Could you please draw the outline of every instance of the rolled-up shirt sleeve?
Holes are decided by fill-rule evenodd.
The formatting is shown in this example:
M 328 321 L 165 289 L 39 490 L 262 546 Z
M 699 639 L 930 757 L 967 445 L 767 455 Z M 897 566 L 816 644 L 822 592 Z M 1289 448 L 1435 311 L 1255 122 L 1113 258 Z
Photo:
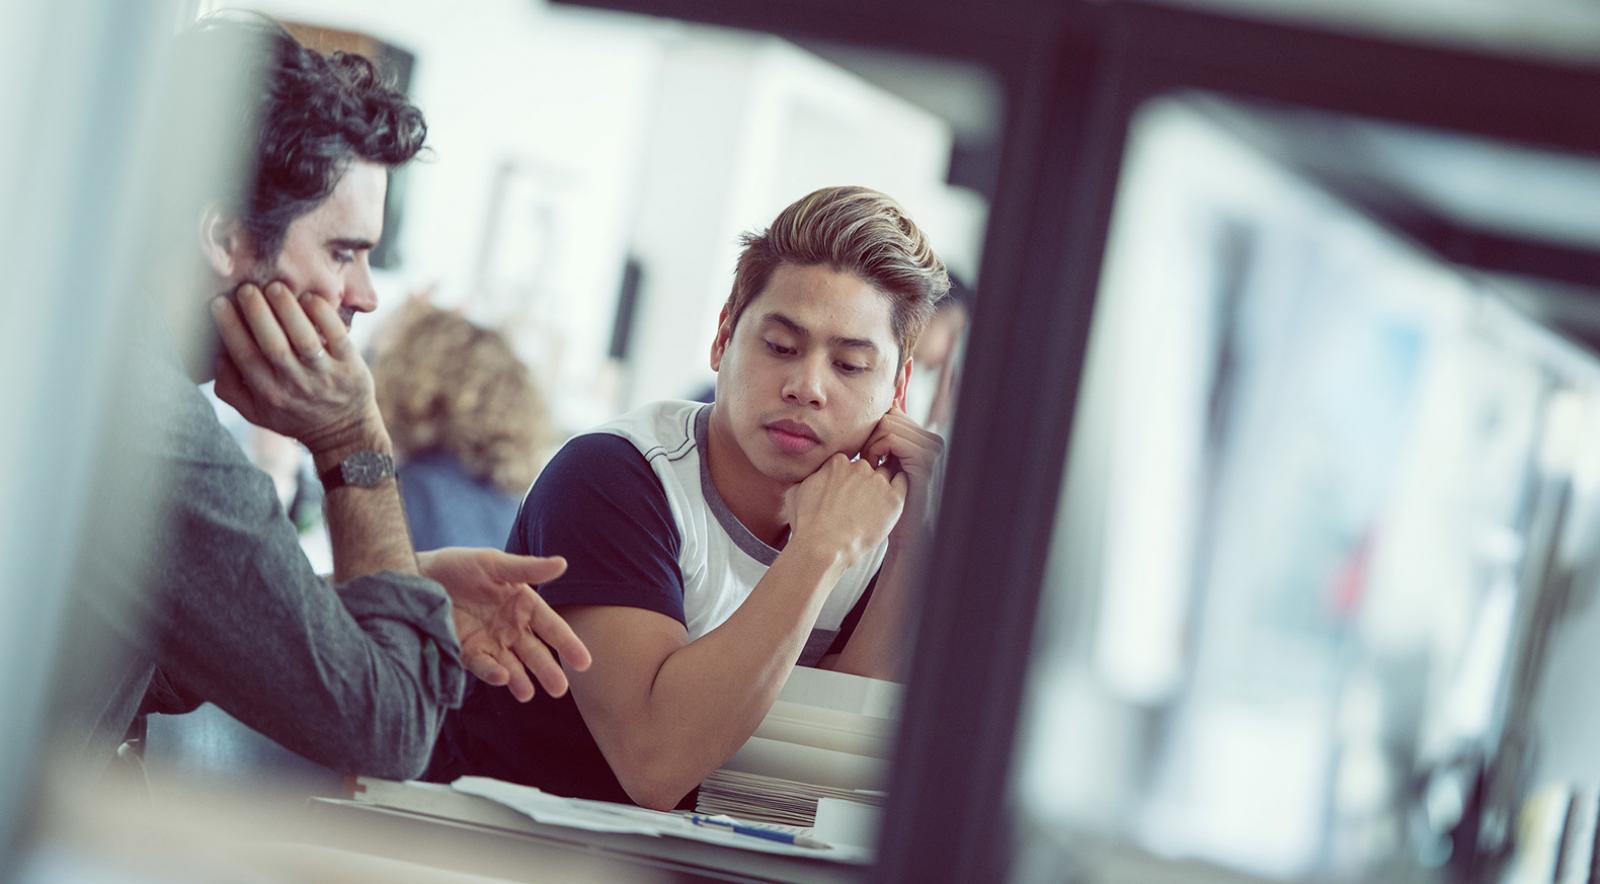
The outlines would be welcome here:
M 165 489 L 150 569 L 155 580 L 136 603 L 161 674 L 184 696 L 211 702 L 296 753 L 343 772 L 402 778 L 416 776 L 424 768 L 445 712 L 459 705 L 466 681 L 447 597 L 439 584 L 417 575 L 383 572 L 332 586 L 316 574 L 300 547 L 297 533 L 283 511 L 270 478 L 250 464 L 197 392 L 192 402 L 205 409 L 182 408 L 162 454 Z

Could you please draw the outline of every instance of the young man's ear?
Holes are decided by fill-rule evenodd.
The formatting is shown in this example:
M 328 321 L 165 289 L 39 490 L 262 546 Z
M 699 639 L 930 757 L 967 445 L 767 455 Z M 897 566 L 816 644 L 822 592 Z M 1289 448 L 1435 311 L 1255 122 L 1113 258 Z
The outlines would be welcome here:
M 910 379 L 913 369 L 913 358 L 907 358 L 902 365 L 897 375 L 893 405 L 903 411 L 907 410 L 906 397 Z
M 208 265 L 220 278 L 231 279 L 244 268 L 248 260 L 244 229 L 238 220 L 226 213 L 217 204 L 210 204 L 202 211 L 199 226 L 199 245 Z
M 729 307 L 725 304 L 719 315 L 718 330 L 713 342 L 710 353 L 710 367 L 715 372 L 720 371 L 720 364 L 727 346 L 731 338 L 733 327 L 730 317 Z

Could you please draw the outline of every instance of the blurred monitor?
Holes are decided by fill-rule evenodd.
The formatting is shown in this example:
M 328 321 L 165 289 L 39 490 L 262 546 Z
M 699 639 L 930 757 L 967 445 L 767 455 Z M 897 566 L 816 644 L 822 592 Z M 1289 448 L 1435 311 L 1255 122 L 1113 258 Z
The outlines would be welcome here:
M 1398 880 L 1445 871 L 1464 847 L 1451 833 L 1468 824 L 1487 851 L 1508 843 L 1507 820 L 1486 817 L 1477 764 L 1518 779 L 1536 683 L 1539 605 L 1576 577 L 1593 583 L 1594 540 L 1570 528 L 1593 511 L 1596 454 L 1580 443 L 1600 427 L 1600 370 L 1583 326 L 1553 321 L 1547 307 L 1571 295 L 1560 285 L 1462 266 L 1438 255 L 1424 217 L 1471 232 L 1492 223 L 1537 243 L 1552 235 L 1521 220 L 1515 199 L 1554 198 L 1540 217 L 1585 212 L 1600 185 L 1600 164 L 1480 139 L 1199 93 L 1151 99 L 1134 115 L 1117 193 L 1046 581 L 1012 796 L 1031 837 L 1015 870 L 1018 880 L 1058 880 L 1057 858 L 1116 845 L 1139 854 L 1284 880 Z M 1586 219 L 1559 231 L 1600 255 L 1596 224 Z M 1465 762 L 1474 772 L 1441 784 L 1439 772 Z

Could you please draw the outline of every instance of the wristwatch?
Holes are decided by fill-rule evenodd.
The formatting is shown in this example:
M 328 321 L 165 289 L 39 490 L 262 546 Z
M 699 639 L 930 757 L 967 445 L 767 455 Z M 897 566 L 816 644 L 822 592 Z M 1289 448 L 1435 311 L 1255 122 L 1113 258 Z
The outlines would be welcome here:
M 347 456 L 339 463 L 320 473 L 319 477 L 326 491 L 348 486 L 371 488 L 395 476 L 395 464 L 391 455 L 375 450 L 359 450 Z

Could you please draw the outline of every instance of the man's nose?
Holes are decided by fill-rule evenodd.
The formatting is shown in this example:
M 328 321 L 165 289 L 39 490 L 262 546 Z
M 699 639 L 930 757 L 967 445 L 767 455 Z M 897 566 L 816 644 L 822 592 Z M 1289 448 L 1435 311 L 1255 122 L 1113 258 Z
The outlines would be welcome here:
M 793 368 L 785 381 L 783 395 L 786 402 L 817 408 L 825 404 L 826 400 L 825 387 L 826 360 L 818 358 L 803 358 L 791 362 Z
M 343 295 L 340 300 L 340 306 L 362 313 L 371 313 L 378 307 L 378 299 L 369 268 L 364 260 L 347 275 Z

